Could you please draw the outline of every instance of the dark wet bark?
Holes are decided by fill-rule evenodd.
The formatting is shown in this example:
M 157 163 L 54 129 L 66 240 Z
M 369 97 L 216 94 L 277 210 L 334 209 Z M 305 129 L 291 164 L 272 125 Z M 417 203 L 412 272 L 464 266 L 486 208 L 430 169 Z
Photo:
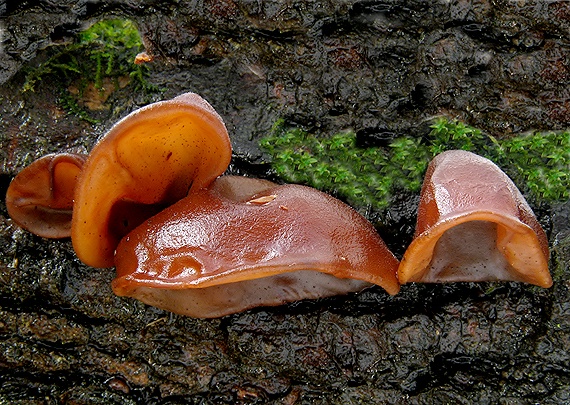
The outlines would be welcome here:
M 423 136 L 428 118 L 441 114 L 459 118 L 498 137 L 534 129 L 566 129 L 570 120 L 570 3 L 562 1 L 510 2 L 427 2 L 217 0 L 166 2 L 150 1 L 39 1 L 8 5 L 0 24 L 4 30 L 0 63 L 0 136 L 2 164 L 0 190 L 3 196 L 11 177 L 36 157 L 68 148 L 87 152 L 111 124 L 138 106 L 190 90 L 205 96 L 226 120 L 235 150 L 233 170 L 259 176 L 268 175 L 256 142 L 279 119 L 324 133 L 351 128 L 372 139 L 379 134 Z M 0 207 L 0 403 L 305 403 L 328 404 L 371 403 L 562 403 L 570 401 L 570 291 L 567 279 L 570 254 L 569 204 L 537 207 L 550 239 L 555 286 L 548 290 L 517 284 L 410 285 L 391 298 L 377 287 L 358 295 L 295 304 L 268 310 L 254 310 L 213 321 L 179 317 L 112 294 L 110 284 L 115 271 L 85 267 L 76 259 L 69 241 L 45 241 L 17 228 L 7 217 L 3 198 Z M 39 65 L 49 46 L 69 39 L 85 25 L 110 16 L 130 17 L 138 23 L 149 51 L 156 55 L 149 81 L 166 89 L 164 94 L 151 96 L 126 88 L 115 92 L 106 103 L 110 108 L 97 114 L 102 123 L 94 126 L 67 114 L 57 103 L 57 93 L 48 85 L 38 86 L 35 93 L 21 93 L 26 67 Z

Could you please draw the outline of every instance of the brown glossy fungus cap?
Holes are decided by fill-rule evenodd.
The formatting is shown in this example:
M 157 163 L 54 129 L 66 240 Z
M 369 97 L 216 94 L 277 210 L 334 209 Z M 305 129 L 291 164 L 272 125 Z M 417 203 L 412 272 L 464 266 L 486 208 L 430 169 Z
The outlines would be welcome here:
M 39 236 L 47 238 L 63 238 L 70 237 L 74 190 L 77 183 L 77 179 L 86 159 L 86 155 L 69 153 L 47 155 L 35 161 L 18 173 L 9 186 L 6 196 L 6 204 L 9 216 L 21 227 Z
M 297 185 L 277 185 L 261 180 L 230 176 L 217 179 L 212 189 L 194 193 L 154 216 L 126 236 L 118 246 L 115 259 L 117 275 L 111 286 L 117 295 L 134 297 L 148 304 L 182 314 L 197 317 L 218 317 L 258 306 L 271 306 L 302 299 L 322 297 L 359 291 L 373 283 L 381 286 L 393 295 L 400 291 L 395 272 L 399 262 L 388 249 L 371 224 L 351 208 L 328 195 L 311 188 Z
M 221 118 L 203 98 L 193 93 L 187 93 L 170 100 L 152 104 L 135 111 L 114 125 L 93 149 L 80 176 L 76 193 L 72 225 L 72 242 L 78 256 L 85 264 L 95 267 L 112 267 L 114 250 L 123 236 L 146 219 L 187 195 L 190 190 L 198 190 L 207 186 L 227 169 L 231 156 L 231 146 L 227 131 Z
M 466 151 L 454 150 L 437 155 L 429 165 L 423 185 L 414 240 L 405 253 L 398 271 L 398 276 L 401 284 L 413 281 L 422 282 L 491 281 L 520 281 L 548 288 L 553 284 L 548 268 L 549 253 L 547 239 L 544 232 L 524 198 L 511 180 L 490 160 Z

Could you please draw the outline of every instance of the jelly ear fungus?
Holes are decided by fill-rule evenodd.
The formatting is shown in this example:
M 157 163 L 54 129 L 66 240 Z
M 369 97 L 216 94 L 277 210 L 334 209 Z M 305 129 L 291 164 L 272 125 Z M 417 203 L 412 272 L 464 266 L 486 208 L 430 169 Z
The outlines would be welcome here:
M 204 99 L 193 93 L 185 93 L 171 100 L 159 102 L 140 108 L 116 123 L 91 151 L 78 180 L 72 223 L 72 242 L 77 255 L 82 262 L 93 267 L 111 267 L 116 246 L 124 235 L 148 218 L 187 195 L 189 191 L 204 188 L 225 171 L 230 162 L 232 149 L 227 131 L 222 119 Z
M 9 216 L 21 227 L 41 237 L 58 239 L 70 237 L 74 195 L 78 177 L 87 157 L 86 155 L 71 153 L 47 154 L 31 164 L 18 173 L 9 185 L 6 195 L 6 205 Z
M 401 284 L 409 282 L 448 282 L 471 281 L 521 281 L 547 288 L 553 284 L 548 268 L 549 251 L 546 235 L 523 196 L 508 176 L 490 160 L 466 151 L 454 150 L 442 153 L 433 159 L 428 168 L 422 189 L 414 240 L 405 253 L 398 270 L 398 277 Z
M 159 213 L 128 234 L 118 246 L 115 258 L 117 277 L 111 285 L 117 295 L 134 297 L 148 304 L 177 313 L 202 318 L 217 317 L 259 306 L 272 306 L 303 299 L 317 298 L 359 291 L 374 284 L 381 285 L 389 294 L 396 294 L 400 288 L 395 274 L 399 262 L 388 249 L 371 224 L 351 208 L 330 196 L 311 188 L 297 185 L 276 185 L 267 181 L 235 176 L 222 176 L 208 189 L 195 192 Z

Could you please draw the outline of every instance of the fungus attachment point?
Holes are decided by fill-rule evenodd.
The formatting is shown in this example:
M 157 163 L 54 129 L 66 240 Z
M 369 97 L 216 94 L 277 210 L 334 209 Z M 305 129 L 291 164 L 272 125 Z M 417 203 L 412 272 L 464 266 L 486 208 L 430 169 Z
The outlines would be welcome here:
M 413 281 L 422 282 L 494 281 L 521 281 L 547 288 L 553 284 L 548 269 L 549 253 L 547 239 L 544 232 L 524 198 L 509 177 L 490 160 L 466 151 L 456 150 L 445 152 L 435 157 L 429 165 L 423 185 L 414 240 L 405 253 L 397 273 L 401 284 Z
M 224 176 L 215 181 L 211 189 L 193 193 L 153 217 L 127 235 L 117 247 L 115 261 L 118 275 L 111 286 L 117 295 L 134 297 L 148 304 L 177 313 L 202 318 L 218 317 L 259 306 L 272 306 L 303 299 L 309 299 L 359 291 L 373 283 L 381 286 L 391 294 L 396 294 L 400 288 L 395 274 L 399 262 L 389 250 L 368 221 L 342 202 L 312 188 L 295 185 L 278 186 L 270 182 L 242 177 Z
M 35 161 L 19 173 L 12 181 L 7 191 L 6 198 L 6 206 L 10 217 L 21 227 L 39 236 L 47 238 L 65 238 L 71 235 L 71 226 L 74 190 L 76 186 L 77 179 L 86 159 L 86 155 L 67 153 L 49 154 Z
M 207 186 L 227 169 L 231 156 L 231 147 L 229 137 L 222 119 L 204 99 L 193 93 L 187 93 L 170 100 L 149 105 L 130 114 L 112 127 L 91 152 L 78 181 L 72 224 L 72 242 L 77 255 L 85 264 L 95 267 L 112 267 L 114 251 L 121 238 L 145 220 L 188 194 L 189 190 L 198 190 Z

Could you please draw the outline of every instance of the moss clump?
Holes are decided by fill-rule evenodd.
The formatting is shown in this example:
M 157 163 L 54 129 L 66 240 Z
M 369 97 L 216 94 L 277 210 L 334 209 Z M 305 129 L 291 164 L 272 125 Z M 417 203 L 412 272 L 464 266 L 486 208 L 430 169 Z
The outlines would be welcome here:
M 39 66 L 28 73 L 22 91 L 32 91 L 46 79 L 59 84 L 62 105 L 70 112 L 90 121 L 89 115 L 82 111 L 77 102 L 81 98 L 88 87 L 93 86 L 102 93 L 109 83 L 113 83 L 115 88 L 119 87 L 119 81 L 124 82 L 126 78 L 135 88 L 147 91 L 157 90 L 147 82 L 148 70 L 147 66 L 134 64 L 135 57 L 143 48 L 141 37 L 133 21 L 122 19 L 112 19 L 99 22 L 77 35 L 76 42 L 63 46 L 56 46 L 49 51 L 53 54 Z M 72 94 L 67 90 L 72 82 L 78 91 Z
M 260 141 L 260 146 L 272 155 L 272 166 L 278 176 L 289 182 L 306 184 L 339 195 L 355 207 L 370 206 L 376 209 L 385 209 L 391 202 L 391 197 L 397 189 L 417 191 L 421 185 L 421 177 L 425 170 L 428 162 L 427 151 L 417 139 L 398 139 L 391 143 L 389 148 L 372 147 L 364 148 L 356 146 L 356 135 L 352 132 L 339 133 L 329 138 L 319 138 L 299 129 L 287 129 L 280 120 L 275 125 L 271 134 Z
M 550 202 L 555 201 L 567 200 L 570 196 L 570 130 L 563 133 L 537 133 L 524 137 L 519 137 L 507 139 L 500 143 L 497 142 L 497 147 L 492 150 L 493 154 L 490 158 L 495 160 L 498 164 L 506 168 L 508 173 L 522 189 L 528 192 L 538 199 L 542 199 Z
M 570 197 L 570 130 L 561 133 L 551 132 L 544 133 L 538 132 L 499 140 L 489 135 L 484 135 L 478 130 L 457 122 L 440 118 L 433 124 L 429 139 L 430 143 L 430 150 L 434 155 L 444 150 L 455 149 L 462 149 L 472 151 L 488 158 L 501 167 L 526 194 L 537 201 L 545 201 L 550 202 L 566 200 Z
M 569 195 L 570 132 L 558 133 L 538 133 L 502 140 L 498 140 L 462 123 L 441 118 L 434 121 L 429 135 L 426 140 L 402 137 L 392 140 L 387 147 L 360 147 L 356 145 L 356 135 L 352 132 L 345 132 L 326 138 L 319 138 L 297 128 L 286 128 L 283 121 L 277 121 L 270 135 L 260 140 L 260 146 L 272 156 L 272 166 L 277 175 L 289 182 L 306 184 L 338 195 L 356 207 L 368 207 L 381 211 L 391 204 L 393 196 L 402 192 L 419 192 L 428 163 L 434 156 L 446 150 L 457 149 L 469 150 L 491 159 L 504 169 L 522 189 L 536 199 L 551 201 L 567 199 Z

